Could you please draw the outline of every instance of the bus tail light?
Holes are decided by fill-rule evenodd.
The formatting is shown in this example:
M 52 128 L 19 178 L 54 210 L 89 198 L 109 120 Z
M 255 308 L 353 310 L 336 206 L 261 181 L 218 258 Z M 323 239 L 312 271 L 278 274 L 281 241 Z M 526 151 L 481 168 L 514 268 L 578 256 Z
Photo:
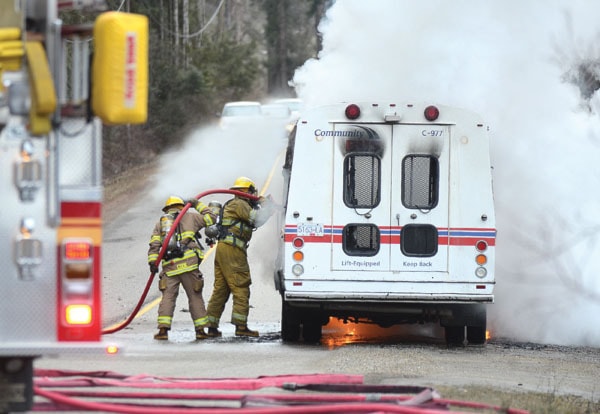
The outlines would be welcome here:
M 360 115 L 361 111 L 359 106 L 355 104 L 351 104 L 347 106 L 345 110 L 345 114 L 348 119 L 353 120 L 357 119 Z
M 480 254 L 476 256 L 476 263 L 481 266 L 485 265 L 487 262 L 487 258 L 484 254 Z
M 478 240 L 476 244 L 476 249 L 481 252 L 483 252 L 486 250 L 487 250 L 488 245 L 486 241 L 482 240 Z
M 485 252 L 488 248 L 488 243 L 484 240 L 479 240 L 475 243 L 475 247 L 478 253 L 475 257 L 475 261 L 478 266 L 475 271 L 475 275 L 479 278 L 485 278 L 487 275 L 487 270 L 484 266 L 488 263 L 488 258 Z
M 294 261 L 299 262 L 303 261 L 304 257 L 304 256 L 303 252 L 299 251 L 295 251 L 293 254 L 293 257 Z
M 304 259 L 304 254 L 301 250 L 304 246 L 304 240 L 300 237 L 296 237 L 292 242 L 293 246 L 295 249 L 292 254 L 292 258 L 295 263 L 292 267 L 292 273 L 296 276 L 301 276 L 304 272 L 304 267 L 300 264 Z
M 426 107 L 424 111 L 424 115 L 427 120 L 430 121 L 436 121 L 439 116 L 439 109 L 435 106 L 431 105 L 427 107 Z

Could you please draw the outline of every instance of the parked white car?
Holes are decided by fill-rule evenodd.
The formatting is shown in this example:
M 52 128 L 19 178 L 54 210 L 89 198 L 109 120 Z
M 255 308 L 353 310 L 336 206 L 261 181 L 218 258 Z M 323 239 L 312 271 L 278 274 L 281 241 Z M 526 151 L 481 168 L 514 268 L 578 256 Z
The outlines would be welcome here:
M 293 128 L 298 118 L 294 118 L 288 106 L 284 104 L 272 103 L 267 104 L 262 104 L 262 110 L 263 116 L 266 122 L 270 125 L 272 125 L 278 128 L 282 128 L 285 132 L 283 136 L 286 140 L 289 133 Z
M 284 98 L 273 101 L 273 104 L 282 105 L 286 105 L 289 109 L 291 114 L 291 118 L 294 122 L 297 121 L 300 116 L 300 114 L 304 108 L 304 104 L 302 99 L 296 98 Z
M 254 101 L 236 101 L 234 102 L 229 102 L 225 104 L 221 113 L 219 124 L 221 128 L 226 128 L 239 125 L 242 125 L 246 123 L 260 121 L 262 114 L 261 106 L 260 102 Z

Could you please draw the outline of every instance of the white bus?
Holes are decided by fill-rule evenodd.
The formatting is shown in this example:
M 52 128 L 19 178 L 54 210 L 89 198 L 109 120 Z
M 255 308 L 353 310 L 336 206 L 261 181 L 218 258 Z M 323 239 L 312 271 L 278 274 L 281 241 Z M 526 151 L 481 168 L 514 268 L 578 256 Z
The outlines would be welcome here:
M 495 221 L 487 126 L 475 115 L 464 110 L 445 106 L 413 103 L 361 102 L 316 107 L 303 113 L 290 137 L 284 168 L 284 213 L 281 224 L 282 236 L 274 282 L 282 298 L 281 330 L 283 341 L 319 342 L 323 325 L 332 317 L 349 322 L 370 322 L 384 327 L 410 323 L 438 323 L 444 328 L 447 344 L 484 344 L 486 340 L 486 304 L 494 302 Z

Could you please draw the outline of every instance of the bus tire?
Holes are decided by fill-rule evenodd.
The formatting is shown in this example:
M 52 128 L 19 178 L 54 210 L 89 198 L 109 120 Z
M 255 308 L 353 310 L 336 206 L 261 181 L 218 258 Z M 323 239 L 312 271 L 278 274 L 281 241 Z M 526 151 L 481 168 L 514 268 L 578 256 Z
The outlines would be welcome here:
M 309 343 L 316 343 L 320 342 L 322 334 L 322 326 L 319 320 L 315 321 L 303 322 L 303 336 L 304 342 Z
M 282 339 L 285 342 L 298 342 L 300 335 L 300 322 L 296 312 L 283 300 L 282 301 L 281 331 Z
M 467 341 L 469 345 L 480 345 L 485 344 L 486 340 L 486 326 L 467 326 Z
M 445 326 L 445 338 L 447 346 L 460 346 L 464 345 L 465 335 L 465 326 Z

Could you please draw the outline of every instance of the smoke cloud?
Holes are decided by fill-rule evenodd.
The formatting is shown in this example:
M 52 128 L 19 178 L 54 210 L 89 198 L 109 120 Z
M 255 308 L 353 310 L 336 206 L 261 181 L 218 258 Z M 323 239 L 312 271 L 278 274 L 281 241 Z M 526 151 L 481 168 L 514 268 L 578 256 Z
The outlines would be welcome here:
M 268 169 L 276 158 L 282 155 L 287 143 L 285 130 L 281 122 L 256 121 L 246 123 L 238 127 L 221 128 L 215 125 L 195 130 L 186 139 L 181 148 L 177 148 L 161 157 L 161 173 L 156 176 L 153 186 L 153 199 L 160 204 L 167 196 L 165 189 L 172 194 L 181 196 L 185 199 L 193 197 L 206 190 L 230 188 L 238 176 L 245 176 L 252 180 L 260 187 L 267 177 Z M 215 196 L 214 199 L 219 200 L 232 198 L 227 195 L 223 197 Z
M 376 2 L 345 0 L 334 3 L 319 27 L 323 35 L 323 48 L 317 59 L 310 60 L 296 70 L 293 83 L 299 96 L 309 105 L 364 100 L 421 101 L 459 106 L 479 113 L 491 125 L 491 143 L 498 236 L 497 240 L 496 303 L 489 307 L 488 323 L 495 336 L 545 343 L 600 346 L 600 327 L 596 317 L 600 312 L 600 221 L 599 170 L 596 165 L 600 147 L 599 96 L 593 93 L 584 98 L 580 89 L 572 80 L 572 73 L 585 61 L 594 73 L 600 61 L 600 32 L 597 25 L 600 3 L 581 0 L 555 0 L 542 2 L 510 0 L 482 1 L 473 0 L 416 2 L 405 0 L 380 0 Z

